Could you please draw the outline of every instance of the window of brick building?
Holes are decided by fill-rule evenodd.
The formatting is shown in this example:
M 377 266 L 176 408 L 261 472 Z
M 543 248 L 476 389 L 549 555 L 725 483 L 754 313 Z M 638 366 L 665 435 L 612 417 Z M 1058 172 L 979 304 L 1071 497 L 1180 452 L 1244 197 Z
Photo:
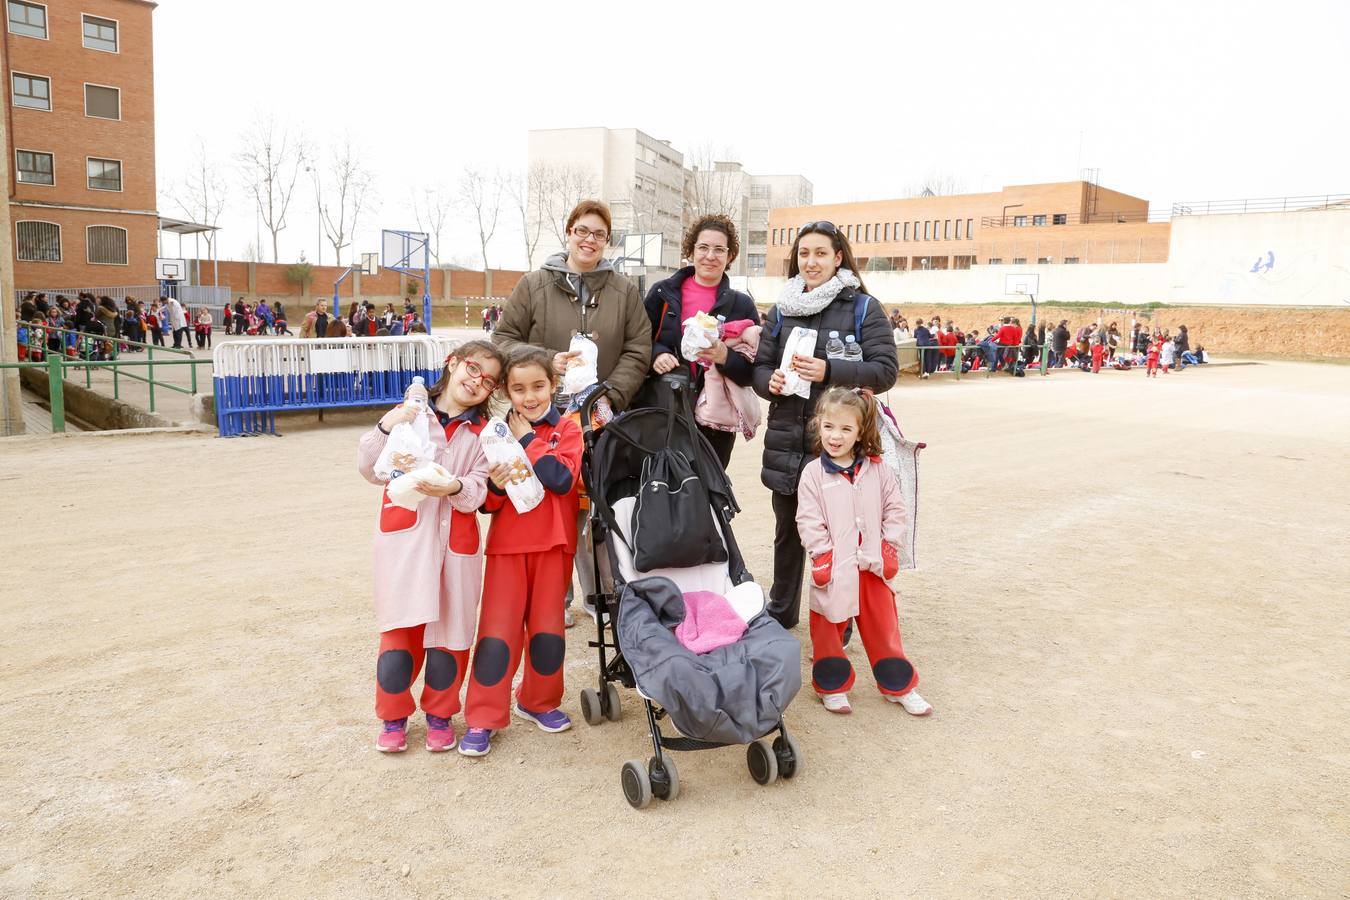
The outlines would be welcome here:
M 1013 265 L 1026 265 L 1026 258 L 1016 257 L 1018 258 L 1013 258 Z
M 1033 226 L 1045 226 L 1047 223 L 1047 216 L 1043 214 L 1033 216 Z
M 916 241 L 920 240 L 920 222 L 916 220 L 913 224 L 913 237 L 912 239 Z
M 958 219 L 955 222 L 955 229 L 954 240 L 962 240 L 962 220 Z
M 87 262 L 91 264 L 128 265 L 127 242 L 127 230 L 116 226 L 95 225 L 87 227 Z
M 62 262 L 61 250 L 60 226 L 54 223 L 39 221 L 19 221 L 15 223 L 16 235 L 16 258 L 21 261 L 54 262 Z
M 944 220 L 943 225 L 943 240 L 951 240 L 951 220 Z
M 85 14 L 82 18 L 83 22 L 83 44 L 84 48 L 118 53 L 118 23 L 114 20 L 99 17 Z
M 1027 216 L 1023 215 L 1014 216 L 1014 227 L 1027 227 Z
M 924 240 L 930 240 L 931 226 L 931 222 L 925 219 L 924 224 Z
M 973 218 L 968 218 L 966 221 L 966 231 L 967 239 L 973 239 Z
M 52 154 L 34 151 L 16 150 L 16 160 L 17 180 L 21 183 L 48 185 L 54 185 L 54 163 Z
M 85 116 L 90 117 L 96 117 L 115 120 L 120 120 L 120 92 L 118 88 L 85 83 Z
M 990 265 L 1001 265 L 1003 262 L 1002 258 L 989 258 L 987 264 Z
M 12 74 L 12 100 L 14 105 L 23 107 L 51 111 L 50 79 L 42 76 L 24 74 L 16 72 Z
M 1067 224 L 1067 215 L 1063 213 L 1053 214 L 1052 224 L 1057 225 L 1062 225 Z
M 1051 264 L 1051 258 L 1047 257 L 1038 257 L 1038 264 L 1042 265 Z
M 1078 264 L 1080 261 L 1079 257 L 1073 256 L 1075 257 L 1065 257 L 1063 261 L 1065 265 L 1066 264 Z
M 889 242 L 891 239 L 891 223 L 885 223 L 883 229 L 883 240 Z
M 115 191 L 122 191 L 122 165 L 120 161 L 108 159 L 87 158 L 87 180 L 88 188 L 92 190 Z
M 28 2 L 21 0 L 8 0 L 8 27 L 10 32 L 15 34 L 43 39 L 48 39 L 46 7 L 40 4 Z
M 970 269 L 973 263 L 973 257 L 968 255 L 958 255 L 953 257 L 952 269 L 963 270 Z
M 869 242 L 872 240 L 872 228 L 871 224 L 864 225 L 864 241 Z
M 883 227 L 881 223 L 876 223 L 873 227 L 873 236 L 875 241 L 882 241 Z
M 748 254 L 746 258 L 747 262 L 747 268 L 753 272 L 761 272 L 765 269 L 766 258 L 766 254 Z

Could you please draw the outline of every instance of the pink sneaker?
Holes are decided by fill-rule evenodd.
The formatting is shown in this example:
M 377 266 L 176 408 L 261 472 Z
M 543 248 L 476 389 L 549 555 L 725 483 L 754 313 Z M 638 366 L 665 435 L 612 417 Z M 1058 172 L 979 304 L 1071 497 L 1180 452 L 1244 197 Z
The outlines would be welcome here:
M 457 742 L 456 734 L 450 719 L 427 714 L 426 749 L 430 752 L 444 752 L 453 749 Z
M 384 721 L 382 730 L 377 742 L 377 748 L 380 752 L 389 753 L 398 753 L 406 750 L 407 718 Z

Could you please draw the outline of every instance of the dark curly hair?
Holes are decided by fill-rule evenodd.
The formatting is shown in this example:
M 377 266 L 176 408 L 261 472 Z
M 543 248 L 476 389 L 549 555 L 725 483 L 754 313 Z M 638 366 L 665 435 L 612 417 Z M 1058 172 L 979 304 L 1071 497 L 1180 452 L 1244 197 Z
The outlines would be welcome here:
M 738 256 L 740 247 L 735 225 L 727 215 L 716 214 L 700 216 L 685 232 L 682 243 L 681 251 L 684 258 L 692 261 L 695 247 L 699 234 L 706 230 L 722 233 L 728 240 L 728 268 Z

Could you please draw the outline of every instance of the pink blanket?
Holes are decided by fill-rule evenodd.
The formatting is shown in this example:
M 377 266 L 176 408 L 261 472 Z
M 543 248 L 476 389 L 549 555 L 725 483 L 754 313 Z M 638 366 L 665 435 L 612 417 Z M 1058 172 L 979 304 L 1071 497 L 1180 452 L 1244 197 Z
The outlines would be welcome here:
M 739 386 L 727 380 L 714 366 L 707 370 L 703 389 L 696 401 L 694 413 L 696 421 L 703 426 L 723 431 L 740 432 L 749 440 L 754 436 L 763 417 L 759 399 L 752 388 Z M 757 351 L 761 328 L 749 319 L 723 323 L 723 337 L 729 352 L 738 352 L 753 363 Z
M 676 639 L 687 649 L 695 653 L 705 653 L 736 642 L 746 632 L 747 624 L 733 608 L 725 597 L 708 591 L 696 591 L 683 594 L 685 609 L 685 617 L 675 630 Z

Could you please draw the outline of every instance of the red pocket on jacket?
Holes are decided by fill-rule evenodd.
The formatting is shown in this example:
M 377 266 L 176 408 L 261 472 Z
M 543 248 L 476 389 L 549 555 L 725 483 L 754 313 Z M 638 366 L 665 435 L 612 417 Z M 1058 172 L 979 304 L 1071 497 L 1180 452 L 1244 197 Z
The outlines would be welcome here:
M 476 515 L 452 510 L 449 543 L 450 552 L 460 555 L 476 555 L 480 548 L 480 532 Z
M 404 531 L 416 525 L 418 514 L 416 509 L 409 510 L 390 502 L 386 491 L 382 497 L 382 505 L 380 519 L 380 532 L 389 533 Z

